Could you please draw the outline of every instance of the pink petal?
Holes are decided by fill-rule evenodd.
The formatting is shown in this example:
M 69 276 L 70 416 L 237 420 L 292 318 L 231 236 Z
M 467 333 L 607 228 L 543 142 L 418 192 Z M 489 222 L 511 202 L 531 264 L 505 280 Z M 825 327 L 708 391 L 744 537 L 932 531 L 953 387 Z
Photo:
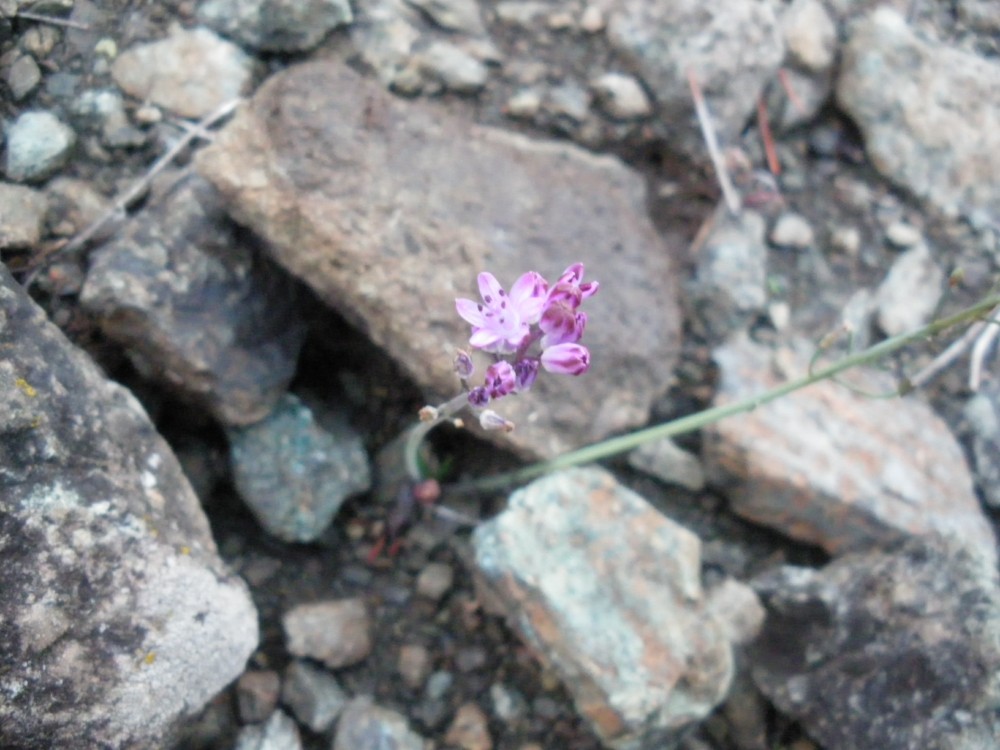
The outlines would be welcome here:
M 488 272 L 483 272 L 478 275 L 478 284 L 481 296 L 486 304 L 490 308 L 499 306 L 506 296 L 505 292 L 494 275 Z
M 486 320 L 483 314 L 481 302 L 480 304 L 468 299 L 460 298 L 455 300 L 457 313 L 466 321 L 474 326 L 481 327 L 486 325 Z
M 476 328 L 473 332 L 469 340 L 470 346 L 481 349 L 488 352 L 500 351 L 503 345 L 502 339 L 492 330 L 485 328 Z

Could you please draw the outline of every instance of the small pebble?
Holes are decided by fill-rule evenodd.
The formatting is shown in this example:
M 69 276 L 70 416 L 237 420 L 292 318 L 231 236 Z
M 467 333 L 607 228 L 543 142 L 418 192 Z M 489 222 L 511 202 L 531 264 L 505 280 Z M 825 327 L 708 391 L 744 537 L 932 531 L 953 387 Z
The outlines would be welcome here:
M 769 236 L 771 244 L 778 247 L 785 247 L 797 249 L 805 249 L 811 247 L 815 239 L 813 229 L 807 220 L 800 215 L 793 213 L 784 213 L 777 221 Z
M 34 58 L 29 55 L 21 55 L 10 65 L 3 76 L 14 100 L 19 101 L 31 93 L 40 82 L 42 77 L 41 72 Z
M 474 671 L 481 668 L 486 665 L 488 658 L 486 651 L 482 647 L 476 646 L 470 646 L 459 649 L 455 658 L 455 664 L 459 671 L 466 673 Z
M 402 646 L 400 650 L 398 665 L 397 669 L 405 684 L 412 689 L 418 689 L 423 686 L 430 672 L 431 660 L 429 651 L 422 645 L 411 644 Z
M 438 601 L 451 589 L 454 579 L 454 572 L 451 566 L 443 563 L 431 562 L 423 569 L 417 577 L 416 588 L 418 594 L 431 600 Z
M 68 159 L 76 140 L 76 133 L 49 111 L 29 111 L 21 114 L 8 129 L 6 155 L 4 168 L 8 177 L 15 181 L 40 182 L 60 169 Z
M 516 690 L 501 683 L 494 683 L 490 688 L 489 693 L 492 704 L 493 711 L 503 722 L 514 723 L 525 715 L 527 708 L 527 704 L 523 696 Z
M 888 242 L 892 245 L 899 248 L 906 248 L 914 246 L 922 242 L 923 237 L 919 229 L 905 222 L 899 221 L 891 223 L 886 230 L 885 237 Z
M 839 227 L 833 230 L 831 237 L 831 243 L 834 248 L 843 253 L 849 256 L 856 256 L 860 250 L 861 244 L 861 235 L 859 230 L 855 227 Z
M 329 729 L 347 704 L 348 697 L 333 675 L 304 661 L 296 660 L 289 664 L 285 672 L 281 696 L 282 702 L 290 708 L 298 720 L 315 732 L 322 733 Z
M 618 73 L 606 73 L 592 80 L 590 86 L 599 107 L 604 113 L 617 120 L 627 121 L 645 117 L 652 113 L 652 105 L 642 86 L 634 77 Z
M 505 108 L 506 114 L 511 117 L 525 119 L 529 119 L 535 116 L 541 108 L 542 102 L 542 98 L 539 92 L 533 89 L 524 89 L 515 93 L 507 102 Z
M 234 750 L 301 750 L 302 746 L 298 728 L 294 720 L 286 714 L 280 710 L 274 712 L 266 723 L 244 727 L 237 737 Z
M 277 705 L 281 684 L 279 674 L 271 670 L 255 670 L 245 672 L 238 680 L 236 686 L 237 705 L 241 721 L 246 724 L 265 722 L 271 715 Z
M 427 681 L 425 692 L 428 699 L 433 700 L 440 700 L 450 689 L 454 681 L 454 676 L 449 672 L 441 670 L 433 673 Z
M 606 23 L 603 12 L 600 7 L 593 5 L 588 5 L 584 10 L 580 20 L 580 28 L 584 31 L 592 34 L 602 31 L 605 27 Z
M 372 647 L 371 624 L 367 610 L 361 598 L 302 604 L 285 613 L 282 620 L 288 651 L 294 655 L 316 659 L 332 669 L 358 663 L 368 656 Z
M 492 750 L 493 744 L 488 728 L 488 720 L 484 712 L 474 703 L 468 702 L 460 706 L 454 718 L 445 735 L 445 743 L 467 750 Z

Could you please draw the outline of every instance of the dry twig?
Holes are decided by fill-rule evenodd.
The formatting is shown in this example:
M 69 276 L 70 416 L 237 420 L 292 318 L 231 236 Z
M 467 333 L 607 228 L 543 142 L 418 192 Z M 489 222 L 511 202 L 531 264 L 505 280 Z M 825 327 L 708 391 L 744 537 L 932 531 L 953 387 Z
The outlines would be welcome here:
M 688 81 L 700 127 L 726 203 L 729 210 L 733 215 L 739 215 L 741 207 L 741 201 L 734 187 L 725 164 L 718 142 L 712 121 L 701 89 L 696 76 L 693 70 L 688 70 Z
M 18 10 L 16 17 L 28 20 L 87 31 L 92 30 L 89 25 L 79 22 L 31 12 Z

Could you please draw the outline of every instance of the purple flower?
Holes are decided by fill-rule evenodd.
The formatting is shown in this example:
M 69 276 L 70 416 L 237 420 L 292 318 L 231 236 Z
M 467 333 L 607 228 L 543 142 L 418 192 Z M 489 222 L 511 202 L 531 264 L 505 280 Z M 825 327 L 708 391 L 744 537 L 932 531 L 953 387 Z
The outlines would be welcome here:
M 454 369 L 459 378 L 463 381 L 467 380 L 474 373 L 474 363 L 469 353 L 463 350 L 458 350 L 455 357 L 454 364 Z
M 514 367 L 509 362 L 502 360 L 491 364 L 486 373 L 484 386 L 492 398 L 499 398 L 512 392 L 515 388 L 517 380 Z
M 576 343 L 560 343 L 543 350 L 540 358 L 542 367 L 549 372 L 560 374 L 565 374 L 577 376 L 586 372 L 590 365 L 590 354 L 588 348 Z
M 490 402 L 490 395 L 485 387 L 480 386 L 471 389 L 468 394 L 468 401 L 471 406 L 477 408 L 483 408 Z
M 521 276 L 512 287 L 509 296 L 493 275 L 484 271 L 478 275 L 478 283 L 483 302 L 477 303 L 468 299 L 456 299 L 456 310 L 461 317 L 473 326 L 469 342 L 471 346 L 496 354 L 513 353 L 530 334 L 530 326 L 538 322 L 547 299 L 548 284 L 537 272 L 529 272 Z
M 558 302 L 563 302 L 574 310 L 581 304 L 582 300 L 594 295 L 599 290 L 599 283 L 594 281 L 581 284 L 584 272 L 584 265 L 578 262 L 573 264 L 566 269 L 557 281 L 549 290 L 546 300 L 546 306 Z
M 543 334 L 540 343 L 543 349 L 562 343 L 577 343 L 583 335 L 587 320 L 587 313 L 575 311 L 563 298 L 549 303 L 544 310 L 538 325 Z
M 536 379 L 539 370 L 540 362 L 537 358 L 523 358 L 513 364 L 516 378 L 515 391 L 519 392 L 528 391 Z

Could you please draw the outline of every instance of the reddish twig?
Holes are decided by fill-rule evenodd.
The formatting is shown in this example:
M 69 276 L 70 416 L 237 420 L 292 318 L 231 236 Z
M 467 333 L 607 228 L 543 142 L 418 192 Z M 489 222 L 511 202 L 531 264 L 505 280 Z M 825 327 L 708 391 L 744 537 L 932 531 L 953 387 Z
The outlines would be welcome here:
M 757 116 L 765 153 L 767 160 L 769 169 L 773 175 L 780 175 L 781 169 L 772 133 L 765 103 L 763 97 L 759 95 L 757 99 Z
M 789 100 L 798 113 L 803 116 L 807 115 L 808 111 L 792 85 L 786 68 L 778 68 L 778 79 Z

